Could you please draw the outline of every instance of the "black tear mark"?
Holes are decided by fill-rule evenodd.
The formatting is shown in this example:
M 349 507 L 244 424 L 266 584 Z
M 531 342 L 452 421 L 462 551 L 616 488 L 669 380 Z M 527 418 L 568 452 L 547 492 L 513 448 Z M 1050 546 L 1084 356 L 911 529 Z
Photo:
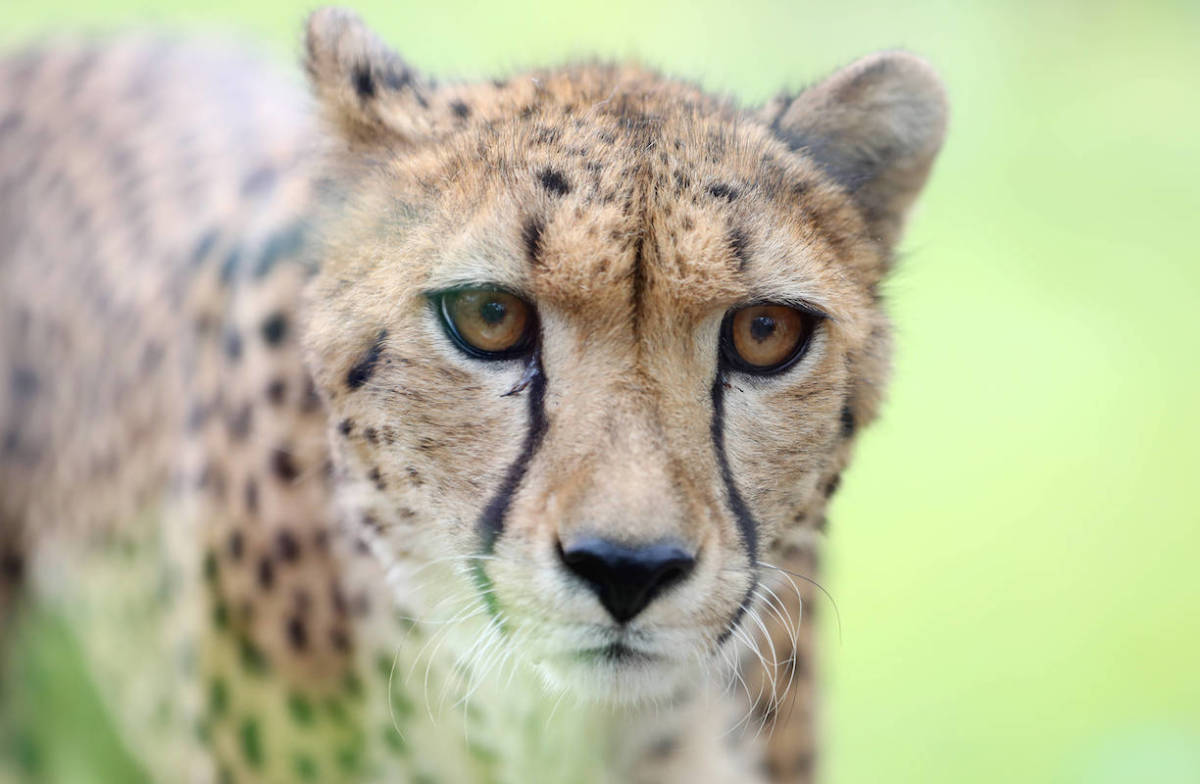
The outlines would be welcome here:
M 356 93 L 360 99 L 367 100 L 372 99 L 376 93 L 376 85 L 368 66 L 364 64 L 358 64 L 352 69 L 351 80 Z
M 347 385 L 351 390 L 356 390 L 368 381 L 372 375 L 382 353 L 383 344 L 387 336 L 387 329 L 382 329 L 378 334 L 374 342 L 354 366 L 348 371 L 346 379 Z
M 529 362 L 536 369 L 529 384 L 528 411 L 529 424 L 521 451 L 515 461 L 510 465 L 502 484 L 485 508 L 477 525 L 482 541 L 484 553 L 491 553 L 498 538 L 504 529 L 505 519 L 514 495 L 521 484 L 528 469 L 529 464 L 539 448 L 547 429 L 547 421 L 544 405 L 546 382 L 540 359 L 536 352 Z
M 568 194 L 571 189 L 569 184 L 563 174 L 558 170 L 551 168 L 545 168 L 539 175 L 539 180 L 542 186 L 548 191 L 557 196 L 563 196 Z
M 469 117 L 471 111 L 469 106 L 464 102 L 460 100 L 457 100 L 451 103 L 450 107 L 455 116 L 464 120 Z
M 748 262 L 747 250 L 747 238 L 743 230 L 739 228 L 735 228 L 730 231 L 729 236 L 730 246 L 735 257 L 738 261 L 738 271 L 741 272 L 745 270 Z
M 728 202 L 732 202 L 738 198 L 740 194 L 738 190 L 727 184 L 719 183 L 710 185 L 707 189 L 712 196 L 719 198 L 723 198 Z
M 544 229 L 544 224 L 541 219 L 530 217 L 525 222 L 522 231 L 522 238 L 524 242 L 528 259 L 532 263 L 536 265 L 541 263 L 542 241 Z
M 758 526 L 737 487 L 727 457 L 725 448 L 723 419 L 724 413 L 724 394 L 725 384 L 721 372 L 717 372 L 711 390 L 712 405 L 711 438 L 723 481 L 726 488 L 728 505 L 738 524 L 746 551 L 751 564 L 757 564 L 758 546 Z

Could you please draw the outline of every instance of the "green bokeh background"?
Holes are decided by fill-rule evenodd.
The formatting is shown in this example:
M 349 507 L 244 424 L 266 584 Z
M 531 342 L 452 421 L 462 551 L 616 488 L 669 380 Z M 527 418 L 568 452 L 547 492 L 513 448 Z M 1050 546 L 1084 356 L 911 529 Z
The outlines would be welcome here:
M 866 433 L 833 511 L 833 542 L 826 579 L 840 606 L 844 635 L 827 634 L 827 782 L 957 782 L 1200 783 L 1200 400 L 1200 255 L 1194 241 L 1200 218 L 1200 2 L 1061 2 L 826 0 L 820 2 L 588 0 L 550 3 L 369 2 L 358 9 L 416 65 L 442 76 L 475 76 L 582 55 L 633 56 L 756 103 L 780 88 L 800 86 L 868 50 L 901 46 L 928 56 L 948 82 L 953 111 L 947 145 L 904 244 L 905 254 L 888 291 L 899 332 L 895 380 L 882 422 Z M 35 721 L 25 731 L 50 739 L 50 781 L 130 781 L 133 774 L 90 701 L 70 637 L 54 618 L 36 618 L 21 636 L 14 689 Z M 131 0 L 2 0 L 0 47 L 56 30 L 111 29 L 147 21 L 179 27 L 242 31 L 292 58 L 308 6 L 284 0 L 190 0 L 172 5 Z

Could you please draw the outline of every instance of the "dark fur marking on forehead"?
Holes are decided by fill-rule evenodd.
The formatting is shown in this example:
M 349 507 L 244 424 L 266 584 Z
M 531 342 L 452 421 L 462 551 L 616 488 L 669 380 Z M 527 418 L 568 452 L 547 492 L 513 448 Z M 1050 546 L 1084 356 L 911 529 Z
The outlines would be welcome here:
M 525 220 L 522 230 L 522 236 L 528 260 L 535 265 L 541 264 L 542 238 L 544 230 L 544 223 L 540 218 L 530 217 Z
M 709 185 L 707 190 L 713 197 L 724 199 L 728 202 L 732 202 L 737 199 L 740 195 L 739 191 L 728 184 L 720 183 Z
M 461 119 L 467 119 L 469 116 L 471 111 L 469 106 L 461 100 L 457 100 L 451 103 L 450 107 L 455 116 Z
M 564 196 L 568 194 L 571 189 L 570 185 L 563 174 L 558 170 L 551 168 L 546 168 L 539 173 L 539 181 L 544 188 L 551 193 L 557 196 Z
M 356 390 L 365 384 L 373 374 L 383 349 L 383 344 L 387 336 L 387 329 L 381 329 L 375 340 L 367 350 L 353 366 L 347 371 L 346 382 L 349 390 Z
M 483 553 L 492 553 L 496 541 L 503 531 L 506 517 L 514 496 L 525 477 L 529 464 L 539 448 L 547 428 L 544 404 L 546 381 L 539 356 L 535 353 L 530 362 L 534 371 L 528 387 L 528 428 L 521 451 L 515 461 L 510 465 L 503 482 L 480 516 L 477 526 L 482 542 Z
M 633 325 L 634 335 L 640 338 L 641 332 L 642 307 L 646 286 L 646 274 L 644 254 L 644 248 L 645 238 L 640 232 L 635 241 L 632 275 Z
M 732 228 L 729 233 L 729 240 L 731 249 L 738 262 L 738 271 L 741 272 L 745 270 L 748 262 L 747 247 L 747 238 L 743 230 L 739 228 Z

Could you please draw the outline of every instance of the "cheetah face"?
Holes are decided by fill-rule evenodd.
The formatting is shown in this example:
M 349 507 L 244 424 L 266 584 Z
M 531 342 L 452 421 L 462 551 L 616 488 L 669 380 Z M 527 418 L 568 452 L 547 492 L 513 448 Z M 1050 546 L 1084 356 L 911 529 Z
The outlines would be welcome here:
M 814 524 L 846 458 L 854 428 L 873 417 L 886 371 L 889 332 L 875 295 L 905 210 L 921 186 L 940 142 L 944 115 L 941 86 L 923 63 L 902 53 L 868 57 L 800 95 L 747 115 L 693 88 L 635 68 L 592 66 L 537 73 L 503 83 L 438 87 L 412 72 L 351 16 L 318 11 L 309 26 L 309 71 L 334 133 L 329 166 L 338 197 L 326 220 L 327 238 L 308 298 L 307 356 L 329 408 L 343 503 L 357 532 L 394 571 L 412 577 L 404 598 L 426 615 L 487 617 L 509 647 L 554 682 L 580 693 L 631 701 L 658 697 L 678 686 L 696 664 L 715 663 L 759 598 L 758 587 L 776 549 L 792 532 Z

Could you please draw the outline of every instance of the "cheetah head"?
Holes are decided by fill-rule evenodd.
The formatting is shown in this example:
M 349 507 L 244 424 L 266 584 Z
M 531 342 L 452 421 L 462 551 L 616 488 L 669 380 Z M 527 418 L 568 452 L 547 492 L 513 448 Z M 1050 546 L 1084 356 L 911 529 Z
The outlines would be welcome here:
M 477 606 L 510 646 L 551 681 L 577 692 L 628 700 L 658 697 L 677 685 L 694 662 L 716 661 L 759 596 L 758 586 L 781 546 L 817 526 L 856 429 L 874 417 L 887 371 L 890 333 L 877 294 L 907 209 L 925 180 L 943 135 L 946 107 L 940 82 L 925 62 L 902 52 L 865 57 L 809 89 L 751 112 L 640 67 L 592 64 L 535 72 L 497 82 L 439 85 L 415 72 L 349 13 L 323 9 L 309 20 L 307 66 L 325 124 L 330 198 L 318 271 L 307 295 L 306 356 L 331 414 L 330 432 L 349 523 L 394 572 L 413 574 L 424 613 L 447 615 Z

